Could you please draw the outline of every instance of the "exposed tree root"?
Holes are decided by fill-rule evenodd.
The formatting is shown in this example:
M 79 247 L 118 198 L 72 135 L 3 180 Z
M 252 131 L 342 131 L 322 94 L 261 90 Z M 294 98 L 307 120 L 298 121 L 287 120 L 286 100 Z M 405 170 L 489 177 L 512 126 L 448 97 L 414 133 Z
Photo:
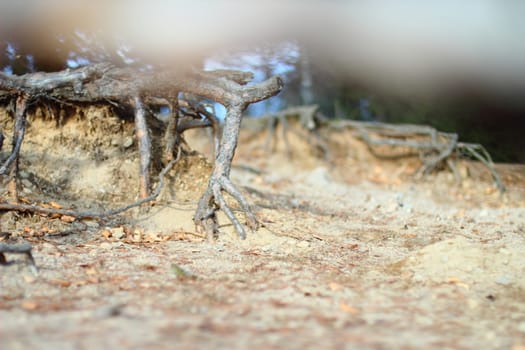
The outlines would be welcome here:
M 291 153 L 286 133 L 293 129 L 288 127 L 291 120 L 298 120 L 301 127 L 307 134 L 302 137 L 307 139 L 311 144 L 321 151 L 325 158 L 329 158 L 329 149 L 326 142 L 321 137 L 319 131 L 322 128 L 340 129 L 347 128 L 355 129 L 362 140 L 366 143 L 372 154 L 380 158 L 396 158 L 416 155 L 420 157 L 422 165 L 414 174 L 416 178 L 425 176 L 444 165 L 451 169 L 458 181 L 460 177 L 455 165 L 454 159 L 461 156 L 473 158 L 483 163 L 489 170 L 496 186 L 501 192 L 505 192 L 505 187 L 499 175 L 489 154 L 482 145 L 458 142 L 458 134 L 440 132 L 429 126 L 406 124 L 401 125 L 373 122 L 366 122 L 351 120 L 336 120 L 325 117 L 318 110 L 318 105 L 292 107 L 271 115 L 260 118 L 243 120 L 243 126 L 260 133 L 266 126 L 269 130 L 266 142 L 266 148 L 270 149 L 269 145 L 277 139 L 276 131 L 278 123 L 282 124 L 283 138 L 289 157 Z
M 149 171 L 151 160 L 151 142 L 147 126 L 145 108 L 141 98 L 138 96 L 134 96 L 131 102 L 135 110 L 135 116 L 136 136 L 138 140 L 138 145 L 140 157 L 140 186 L 139 188 L 140 198 L 144 198 L 148 197 L 150 184 Z
M 20 212 L 35 213 L 47 215 L 65 215 L 80 219 L 103 218 L 118 215 L 130 209 L 141 206 L 141 205 L 155 200 L 161 194 L 165 181 L 165 176 L 179 159 L 179 156 L 175 159 L 171 160 L 159 174 L 159 183 L 154 191 L 146 197 L 140 199 L 132 203 L 122 207 L 102 212 L 79 211 L 61 208 L 51 208 L 37 205 L 33 205 L 18 203 L 0 202 L 0 210 L 16 211 Z
M 416 151 L 423 163 L 416 173 L 416 177 L 426 176 L 442 165 L 448 166 L 459 181 L 460 177 L 455 165 L 454 158 L 465 155 L 482 162 L 490 171 L 494 182 L 499 191 L 503 193 L 506 189 L 496 170 L 489 154 L 482 145 L 458 142 L 458 134 L 441 132 L 428 126 L 406 124 L 396 125 L 383 123 L 347 121 L 340 121 L 336 124 L 355 128 L 374 155 L 385 158 L 401 157 Z M 385 145 L 390 148 L 390 153 L 380 153 L 377 148 Z M 400 152 L 392 153 L 397 148 Z
M 276 76 L 258 84 L 246 85 L 253 78 L 251 73 L 224 70 L 211 72 L 172 72 L 138 71 L 127 68 L 119 68 L 106 64 L 95 64 L 76 69 L 53 73 L 34 73 L 21 76 L 13 76 L 0 73 L 0 98 L 4 100 L 16 99 L 15 114 L 15 125 L 11 153 L 0 166 L 0 175 L 9 176 L 12 203 L 0 203 L 0 210 L 14 210 L 67 215 L 78 217 L 100 217 L 114 215 L 152 200 L 158 196 L 161 186 L 151 196 L 150 183 L 151 143 L 146 116 L 149 102 L 165 101 L 171 111 L 164 138 L 166 143 L 163 159 L 171 165 L 175 154 L 179 152 L 182 132 L 190 128 L 212 126 L 215 137 L 215 164 L 209 183 L 195 214 L 195 223 L 203 228 L 211 236 L 217 234 L 216 211 L 221 208 L 233 223 L 242 239 L 247 235 L 222 197 L 223 190 L 234 196 L 250 219 L 249 224 L 256 220 L 243 197 L 229 180 L 231 165 L 237 144 L 242 111 L 250 104 L 266 99 L 278 93 L 282 87 L 281 79 Z M 140 164 L 140 200 L 125 207 L 103 213 L 81 213 L 73 211 L 45 208 L 17 203 L 18 160 L 26 128 L 27 105 L 43 101 L 54 101 L 63 104 L 110 103 L 117 106 L 128 106 L 134 110 L 136 135 L 139 142 Z M 198 104 L 179 102 L 179 92 L 220 103 L 226 107 L 227 111 L 224 128 L 219 142 L 219 129 L 217 119 Z
M 204 228 L 209 238 L 215 237 L 218 232 L 216 213 L 218 209 L 222 209 L 233 224 L 241 239 L 246 238 L 246 232 L 227 204 L 222 194 L 223 190 L 231 195 L 240 205 L 247 217 L 247 224 L 254 230 L 257 226 L 257 221 L 248 204 L 245 198 L 231 182 L 229 179 L 231 168 L 231 164 L 238 139 L 235 135 L 239 134 L 242 111 L 246 108 L 249 96 L 242 98 L 227 106 L 227 115 L 219 148 L 219 152 L 216 157 L 215 166 L 210 177 L 208 188 L 203 196 L 202 196 L 195 214 L 194 221 L 198 226 Z

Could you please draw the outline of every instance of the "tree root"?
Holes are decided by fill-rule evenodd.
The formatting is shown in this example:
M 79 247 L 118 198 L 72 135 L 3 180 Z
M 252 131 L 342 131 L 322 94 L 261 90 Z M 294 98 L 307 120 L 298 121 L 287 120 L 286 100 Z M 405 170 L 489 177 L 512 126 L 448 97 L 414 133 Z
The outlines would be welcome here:
M 208 238 L 214 238 L 218 232 L 218 224 L 216 216 L 216 210 L 222 210 L 233 224 L 240 238 L 245 239 L 246 233 L 243 227 L 235 216 L 223 197 L 222 192 L 224 191 L 232 196 L 240 205 L 247 217 L 247 224 L 253 229 L 257 228 L 257 220 L 251 210 L 246 200 L 229 179 L 229 175 L 231 170 L 231 164 L 237 144 L 238 138 L 233 136 L 239 134 L 242 112 L 246 108 L 249 95 L 245 95 L 243 99 L 233 101 L 227 108 L 227 113 L 219 150 L 216 158 L 215 165 L 209 180 L 208 187 L 206 191 L 200 200 L 194 218 L 194 223 L 204 229 Z
M 373 122 L 365 122 L 345 119 L 341 120 L 330 119 L 319 113 L 317 105 L 305 106 L 291 107 L 274 114 L 259 118 L 243 120 L 243 126 L 256 132 L 260 132 L 267 128 L 268 134 L 265 144 L 266 150 L 270 150 L 273 142 L 274 148 L 277 141 L 277 126 L 281 124 L 283 135 L 283 139 L 289 158 L 292 154 L 287 137 L 288 130 L 297 131 L 289 127 L 290 121 L 297 120 L 302 130 L 306 131 L 306 136 L 301 136 L 314 146 L 328 159 L 330 155 L 328 146 L 319 133 L 320 128 L 342 129 L 347 128 L 355 129 L 360 137 L 367 145 L 372 154 L 379 158 L 393 159 L 403 157 L 417 155 L 421 158 L 422 166 L 413 174 L 417 178 L 425 177 L 441 166 L 447 166 L 453 173 L 459 181 L 460 177 L 455 165 L 454 159 L 460 156 L 466 156 L 482 162 L 489 170 L 496 186 L 500 192 L 505 192 L 505 187 L 499 175 L 489 154 L 482 145 L 458 142 L 458 134 L 441 132 L 429 126 L 406 124 L 393 124 Z
M 132 99 L 132 104 L 135 110 L 135 116 L 136 136 L 138 140 L 138 145 L 140 157 L 140 183 L 139 188 L 140 198 L 144 198 L 148 197 L 150 184 L 149 171 L 151 160 L 151 142 L 147 127 L 145 108 L 141 98 L 135 95 Z
M 254 76 L 250 73 L 224 70 L 211 72 L 171 72 L 139 71 L 128 68 L 118 68 L 108 64 L 94 64 L 77 69 L 51 73 L 33 73 L 20 76 L 8 75 L 0 72 L 0 99 L 9 100 L 16 99 L 15 114 L 15 125 L 11 153 L 0 167 L 0 175 L 10 175 L 12 203 L 0 203 L 0 210 L 13 210 L 73 216 L 79 218 L 112 216 L 155 199 L 160 192 L 164 171 L 160 174 L 160 183 L 155 193 L 150 194 L 150 182 L 151 144 L 147 121 L 147 101 L 167 101 L 171 111 L 164 139 L 166 143 L 163 159 L 171 168 L 175 152 L 180 152 L 181 133 L 190 128 L 212 126 L 214 133 L 215 165 L 207 189 L 196 212 L 195 222 L 212 236 L 217 230 L 215 212 L 220 208 L 233 223 L 240 236 L 244 238 L 246 234 L 222 196 L 221 191 L 232 194 L 250 218 L 249 224 L 256 221 L 245 200 L 229 180 L 231 165 L 237 144 L 242 111 L 250 104 L 272 97 L 280 91 L 283 85 L 280 77 L 273 77 L 261 83 L 246 85 Z M 42 207 L 17 203 L 17 193 L 18 161 L 26 127 L 27 106 L 43 101 L 53 101 L 62 104 L 75 105 L 89 103 L 108 103 L 118 106 L 130 106 L 134 111 L 136 132 L 140 156 L 140 200 L 125 207 L 101 213 L 81 212 Z M 219 128 L 217 119 L 198 104 L 179 102 L 179 93 L 184 93 L 223 104 L 228 111 L 223 132 L 219 142 Z M 180 120 L 181 116 L 190 118 L 189 122 Z
M 161 193 L 165 183 L 165 176 L 171 169 L 178 160 L 180 156 L 168 163 L 164 169 L 159 174 L 159 183 L 156 188 L 151 194 L 132 203 L 122 207 L 102 212 L 79 211 L 59 208 L 50 208 L 37 205 L 33 205 L 18 203 L 0 202 L 0 210 L 14 211 L 50 215 L 61 215 L 70 216 L 79 219 L 83 219 L 104 218 L 117 215 L 131 209 L 152 201 L 156 199 Z
M 259 224 L 247 201 L 240 191 L 236 188 L 228 177 L 224 176 L 217 176 L 210 179 L 210 184 L 207 191 L 201 198 L 199 202 L 197 211 L 194 220 L 196 224 L 203 228 L 209 240 L 217 237 L 218 233 L 218 224 L 216 216 L 216 211 L 220 209 L 224 212 L 227 217 L 232 223 L 241 240 L 246 238 L 246 231 L 231 209 L 228 205 L 222 193 L 224 191 L 234 198 L 240 204 L 241 210 L 246 214 L 246 223 L 250 229 L 255 230 L 258 228 Z
M 458 134 L 441 132 L 429 126 L 406 124 L 396 125 L 392 124 L 372 122 L 364 122 L 349 120 L 338 120 L 336 121 L 327 121 L 330 128 L 353 128 L 358 132 L 358 136 L 366 143 L 369 149 L 376 157 L 389 159 L 409 156 L 415 154 L 419 155 L 423 165 L 414 174 L 416 178 L 426 176 L 442 165 L 447 166 L 460 182 L 460 177 L 455 165 L 454 159 L 463 156 L 467 156 L 482 162 L 487 167 L 491 174 L 495 185 L 501 193 L 507 191 L 499 175 L 489 154 L 482 145 L 458 142 Z M 384 146 L 388 148 L 381 153 L 380 148 Z
M 26 112 L 27 111 L 28 99 L 23 92 L 16 97 L 16 110 L 11 154 L 0 167 L 0 175 L 3 175 L 9 172 L 8 190 L 10 194 L 11 199 L 16 202 L 18 201 L 18 193 L 17 182 L 19 166 L 19 157 L 20 151 L 25 134 L 27 121 Z

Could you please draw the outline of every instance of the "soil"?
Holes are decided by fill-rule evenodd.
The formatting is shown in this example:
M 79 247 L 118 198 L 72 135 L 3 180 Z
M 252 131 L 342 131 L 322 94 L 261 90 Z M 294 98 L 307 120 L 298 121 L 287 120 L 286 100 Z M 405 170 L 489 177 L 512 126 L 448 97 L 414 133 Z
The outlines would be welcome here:
M 231 177 L 251 202 L 262 227 L 241 241 L 224 215 L 220 213 L 221 233 L 216 241 L 207 241 L 191 222 L 196 203 L 205 188 L 210 171 L 210 137 L 201 129 L 186 135 L 191 151 L 170 172 L 160 198 L 152 204 L 106 220 L 78 220 L 10 212 L 0 213 L 3 242 L 31 242 L 39 273 L 33 274 L 23 255 L 6 254 L 12 265 L 0 266 L 0 349 L 193 348 L 245 349 L 249 348 L 472 349 L 525 349 L 525 165 L 497 165 L 508 190 L 504 195 L 497 192 L 488 172 L 479 163 L 463 160 L 456 162 L 462 179 L 459 183 L 446 168 L 418 181 L 411 176 L 420 164 L 417 158 L 378 160 L 350 130 L 321 131 L 330 151 L 322 156 L 309 135 L 293 124 L 288 132 L 289 149 L 278 131 L 276 149 L 265 149 L 266 134 L 243 130 Z M 103 211 L 133 202 L 138 196 L 138 159 L 132 124 L 115 116 L 109 108 L 92 108 L 59 121 L 33 115 L 22 149 L 20 168 L 21 199 L 58 207 Z M 11 119 L 2 111 L 0 126 L 6 136 L 10 135 Z M 152 172 L 157 175 L 161 163 L 154 165 Z

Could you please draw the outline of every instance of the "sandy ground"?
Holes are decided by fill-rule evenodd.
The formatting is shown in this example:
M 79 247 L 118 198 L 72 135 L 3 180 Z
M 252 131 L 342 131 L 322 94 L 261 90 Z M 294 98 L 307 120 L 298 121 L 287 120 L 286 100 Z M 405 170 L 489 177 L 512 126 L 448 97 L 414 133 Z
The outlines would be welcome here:
M 480 164 L 463 161 L 457 163 L 464 180 L 458 184 L 446 169 L 418 182 L 409 176 L 417 169 L 418 159 L 376 160 L 350 131 L 326 132 L 330 153 L 326 159 L 318 156 L 304 133 L 290 132 L 291 155 L 280 138 L 273 153 L 264 149 L 265 135 L 244 130 L 231 177 L 251 202 L 263 227 L 241 242 L 224 216 L 220 216 L 221 234 L 216 242 L 205 241 L 191 222 L 196 203 L 205 186 L 210 167 L 204 155 L 194 154 L 182 159 L 168 175 L 168 185 L 153 206 L 104 221 L 78 221 L 12 213 L 1 214 L 2 239 L 9 242 L 31 241 L 39 273 L 33 274 L 22 256 L 7 255 L 15 264 L 0 267 L 0 349 L 86 349 L 107 348 L 148 349 L 201 348 L 243 349 L 247 348 L 472 349 L 525 349 L 525 166 L 498 165 L 509 192 L 499 195 Z M 85 117 L 71 118 L 58 129 L 53 121 L 34 118 L 22 149 L 21 173 L 22 197 L 28 200 L 81 209 L 102 210 L 128 203 L 137 198 L 137 154 L 131 126 L 104 110 L 93 110 Z M 188 136 L 188 143 L 203 154 L 209 154 L 209 140 L 201 131 Z M 9 130 L 8 118 L 2 114 L 2 129 Z

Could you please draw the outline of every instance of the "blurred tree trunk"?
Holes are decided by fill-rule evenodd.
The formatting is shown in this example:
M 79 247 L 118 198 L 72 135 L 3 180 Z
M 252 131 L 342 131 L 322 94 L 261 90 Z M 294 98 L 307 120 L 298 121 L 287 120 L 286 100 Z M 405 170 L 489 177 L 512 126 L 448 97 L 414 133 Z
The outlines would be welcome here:
M 312 71 L 309 57 L 308 53 L 303 46 L 300 50 L 299 66 L 300 70 L 300 91 L 301 103 L 304 105 L 308 105 L 312 104 L 314 99 L 312 87 L 313 81 L 312 75 Z

